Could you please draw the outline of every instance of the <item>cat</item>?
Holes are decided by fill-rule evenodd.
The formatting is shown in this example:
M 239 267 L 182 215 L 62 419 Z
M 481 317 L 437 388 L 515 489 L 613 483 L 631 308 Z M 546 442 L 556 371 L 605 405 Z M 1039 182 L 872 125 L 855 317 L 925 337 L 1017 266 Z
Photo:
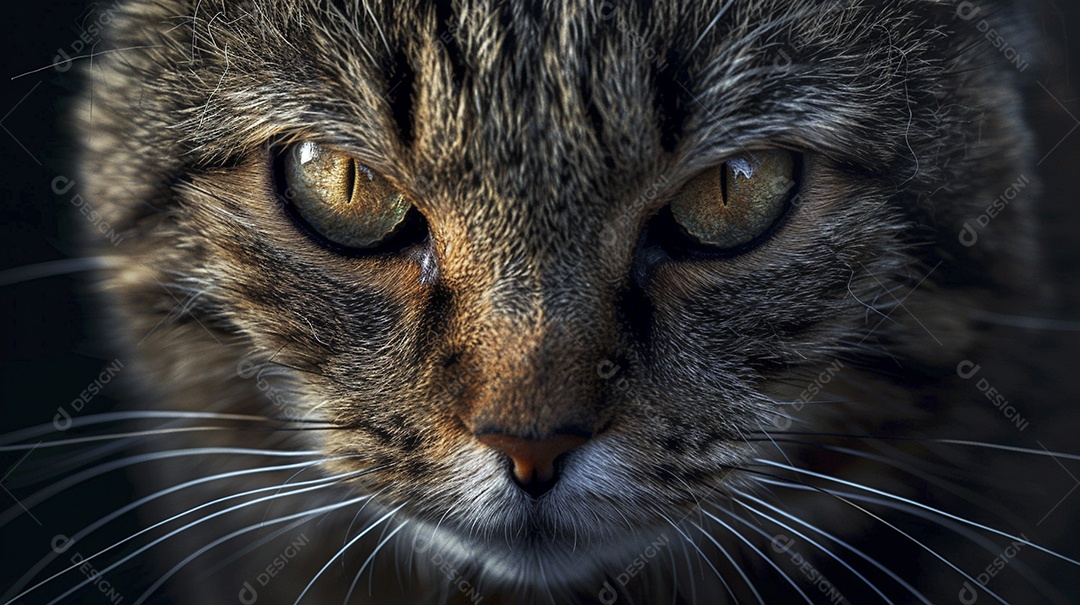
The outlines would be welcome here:
M 795 0 L 492 2 L 134 0 L 117 7 L 86 75 L 76 121 L 81 191 L 117 239 L 87 233 L 87 249 L 107 260 L 94 281 L 131 404 L 109 423 L 74 417 L 64 438 L 118 440 L 126 454 L 86 443 L 87 464 L 115 454 L 139 489 L 119 517 L 139 516 L 142 530 L 104 538 L 97 523 L 53 541 L 51 553 L 5 595 L 5 602 L 337 603 L 404 603 L 1069 602 L 1073 590 L 1068 505 L 1051 517 L 1058 491 L 1033 494 L 1069 455 L 1034 445 L 1021 354 L 1039 343 L 1001 323 L 1042 310 L 1051 293 L 1042 275 L 1036 220 L 1040 186 L 1023 94 L 1038 58 L 1030 16 L 1017 3 L 914 0 Z

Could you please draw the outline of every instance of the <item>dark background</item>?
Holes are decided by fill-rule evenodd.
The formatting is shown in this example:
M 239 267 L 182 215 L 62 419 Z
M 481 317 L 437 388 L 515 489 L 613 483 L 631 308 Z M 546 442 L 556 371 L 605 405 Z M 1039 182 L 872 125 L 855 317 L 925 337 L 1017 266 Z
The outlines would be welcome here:
M 69 166 L 72 137 L 65 127 L 67 99 L 81 87 L 74 70 L 62 72 L 50 67 L 59 49 L 71 50 L 83 29 L 112 3 L 52 2 L 7 3 L 1 23 L 4 48 L 0 65 L 0 282 L 13 277 L 10 269 L 79 256 L 72 237 L 87 220 L 76 213 L 70 201 L 78 187 L 63 195 L 54 194 L 50 185 L 56 176 L 76 177 Z M 35 424 L 50 422 L 59 406 L 69 406 L 113 358 L 98 345 L 91 308 L 81 300 L 79 275 L 60 275 L 0 286 L 0 434 Z M 1080 52 L 1080 3 L 1074 1 L 1057 3 L 1041 2 L 1039 17 L 1045 45 L 1044 65 L 1032 68 L 1028 111 L 1038 133 L 1046 196 L 1040 215 L 1049 270 L 1060 297 L 1054 316 L 1080 322 L 1080 122 Z M 4 561 L 0 568 L 0 593 L 46 549 L 49 540 L 58 533 L 74 533 L 86 520 L 85 509 L 108 511 L 129 500 L 129 486 L 121 474 L 108 481 L 95 481 L 94 491 L 34 510 L 34 518 L 21 518 L 0 533 Z M 1060 397 L 1074 399 L 1079 379 L 1074 367 L 1080 359 L 1080 330 L 1066 324 L 1046 352 L 1046 375 L 1058 382 Z M 0 454 L 0 512 L 18 504 L 8 489 L 20 494 L 18 473 L 8 473 L 18 465 L 33 465 L 42 452 L 35 452 L 25 461 L 22 454 Z M 108 389 L 85 404 L 83 415 L 108 410 L 115 404 Z M 1068 443 L 1056 443 L 1056 447 L 1080 454 L 1080 438 Z M 1062 506 L 1072 510 L 1080 508 L 1079 489 Z

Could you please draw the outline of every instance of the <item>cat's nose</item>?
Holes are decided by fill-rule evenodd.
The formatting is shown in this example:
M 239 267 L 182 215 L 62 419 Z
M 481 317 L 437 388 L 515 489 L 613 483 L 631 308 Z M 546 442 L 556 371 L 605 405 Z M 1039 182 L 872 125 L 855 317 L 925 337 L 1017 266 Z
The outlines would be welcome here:
M 542 439 L 531 439 L 502 434 L 487 433 L 476 436 L 480 442 L 507 455 L 513 463 L 513 474 L 518 483 L 524 490 L 536 499 L 551 489 L 557 478 L 556 459 L 568 452 L 584 444 L 589 438 L 579 435 L 561 434 Z

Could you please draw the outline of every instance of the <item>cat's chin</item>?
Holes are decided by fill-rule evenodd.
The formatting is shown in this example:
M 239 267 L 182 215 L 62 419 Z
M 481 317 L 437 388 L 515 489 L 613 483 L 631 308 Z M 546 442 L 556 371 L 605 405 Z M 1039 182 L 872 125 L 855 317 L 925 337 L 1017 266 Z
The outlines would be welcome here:
M 655 528 L 632 532 L 625 528 L 619 535 L 589 536 L 569 530 L 555 534 L 523 530 L 517 534 L 478 536 L 443 524 L 414 522 L 408 535 L 403 537 L 420 567 L 428 567 L 429 572 L 455 577 L 470 578 L 480 586 L 501 588 L 557 587 L 589 591 L 602 589 L 606 580 L 614 575 L 612 570 L 621 570 L 633 561 L 638 552 L 651 548 L 661 531 Z M 665 546 L 671 541 L 665 536 L 662 541 Z
M 457 510 L 470 509 L 458 515 L 443 514 L 433 518 L 421 513 L 413 516 L 401 538 L 412 553 L 414 563 L 442 575 L 469 577 L 481 585 L 501 588 L 558 587 L 588 591 L 599 590 L 607 579 L 634 562 L 636 557 L 660 540 L 665 548 L 676 540 L 675 529 L 656 520 L 647 519 L 640 510 L 614 510 L 610 500 L 604 505 L 584 489 L 588 483 L 570 480 L 539 499 L 526 496 L 509 481 L 486 482 L 487 489 L 473 492 L 483 494 L 468 507 L 450 507 Z

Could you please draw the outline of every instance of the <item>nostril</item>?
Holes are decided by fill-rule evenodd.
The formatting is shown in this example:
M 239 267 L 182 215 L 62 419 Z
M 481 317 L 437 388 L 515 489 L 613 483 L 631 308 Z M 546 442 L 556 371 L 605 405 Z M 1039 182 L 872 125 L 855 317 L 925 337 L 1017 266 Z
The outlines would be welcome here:
M 477 437 L 480 442 L 507 455 L 513 463 L 513 474 L 519 485 L 533 497 L 539 497 L 551 489 L 557 479 L 555 465 L 557 459 L 572 450 L 584 444 L 589 439 L 578 435 L 557 435 L 543 439 L 530 439 L 501 434 L 484 434 Z

